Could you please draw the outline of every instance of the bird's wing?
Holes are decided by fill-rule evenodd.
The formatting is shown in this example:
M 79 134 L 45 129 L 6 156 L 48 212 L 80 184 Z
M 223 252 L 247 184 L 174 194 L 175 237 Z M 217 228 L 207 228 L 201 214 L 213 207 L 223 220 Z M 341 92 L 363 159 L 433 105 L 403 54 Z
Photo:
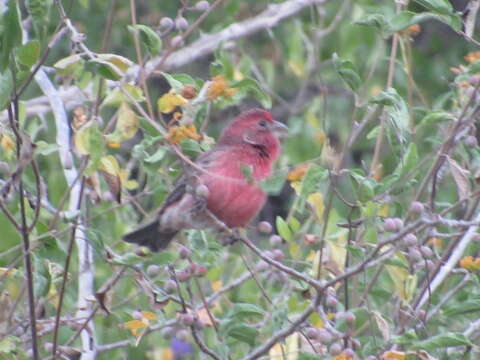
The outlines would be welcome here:
M 158 215 L 160 216 L 168 206 L 180 200 L 187 192 L 188 187 L 191 186 L 191 187 L 195 186 L 200 170 L 196 169 L 188 168 L 177 180 L 175 183 L 174 189 L 170 192 L 160 209 L 159 208 Z M 218 152 L 208 151 L 199 156 L 195 162 L 195 164 L 204 169 L 208 171 L 216 157 L 217 153 Z

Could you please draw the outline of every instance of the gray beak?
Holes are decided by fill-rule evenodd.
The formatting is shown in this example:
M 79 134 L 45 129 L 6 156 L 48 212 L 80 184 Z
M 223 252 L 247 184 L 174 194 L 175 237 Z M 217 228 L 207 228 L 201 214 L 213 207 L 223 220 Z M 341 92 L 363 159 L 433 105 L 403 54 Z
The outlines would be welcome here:
M 271 131 L 278 137 L 283 138 L 281 137 L 286 137 L 288 134 L 288 127 L 282 123 L 277 121 L 273 121 L 270 125 Z

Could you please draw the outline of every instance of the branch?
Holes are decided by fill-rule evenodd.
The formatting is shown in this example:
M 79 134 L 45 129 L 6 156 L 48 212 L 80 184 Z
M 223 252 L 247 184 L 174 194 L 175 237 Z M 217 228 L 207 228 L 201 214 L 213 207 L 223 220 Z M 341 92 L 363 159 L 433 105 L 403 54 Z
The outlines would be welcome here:
M 74 164 L 70 146 L 71 141 L 69 124 L 67 114 L 61 99 L 57 90 L 41 68 L 35 76 L 35 80 L 48 99 L 54 115 L 55 123 L 57 132 L 56 137 L 56 141 L 59 148 L 59 155 L 65 177 L 68 185 L 71 189 L 69 201 L 69 211 L 74 212 L 76 210 L 81 198 L 81 182 L 76 181 L 78 176 L 78 172 Z M 93 299 L 95 294 L 94 289 L 93 251 L 87 240 L 84 224 L 80 218 L 75 234 L 75 240 L 78 251 L 79 271 L 78 288 L 78 310 L 76 316 L 80 318 L 88 316 L 91 313 L 92 303 L 89 299 Z M 96 353 L 94 324 L 91 320 L 81 333 L 82 345 L 82 360 L 86 360 L 95 359 Z
M 162 70 L 169 71 L 181 67 L 212 53 L 223 43 L 238 40 L 263 30 L 271 29 L 283 21 L 296 15 L 307 7 L 323 3 L 327 0 L 290 0 L 282 3 L 269 5 L 266 10 L 256 16 L 240 22 L 229 25 L 224 29 L 216 33 L 205 35 L 192 43 L 173 53 L 162 63 Z M 158 57 L 147 62 L 146 66 L 146 75 L 149 76 L 157 67 L 161 63 L 162 57 Z M 134 71 L 137 74 L 139 70 L 137 66 Z
M 473 221 L 474 225 L 471 225 L 453 250 L 449 258 L 436 274 L 431 281 L 428 292 L 424 290 L 421 296 L 418 301 L 414 305 L 415 309 L 421 308 L 433 293 L 443 282 L 446 278 L 451 272 L 463 255 L 465 250 L 472 240 L 478 229 L 479 228 L 478 223 L 480 220 L 480 211 Z

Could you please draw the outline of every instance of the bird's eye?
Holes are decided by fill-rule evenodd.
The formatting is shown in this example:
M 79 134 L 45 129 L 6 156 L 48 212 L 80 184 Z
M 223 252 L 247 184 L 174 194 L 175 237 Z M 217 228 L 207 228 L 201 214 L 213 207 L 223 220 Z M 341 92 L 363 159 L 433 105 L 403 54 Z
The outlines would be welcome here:
M 258 123 L 259 125 L 259 126 L 263 127 L 267 127 L 267 122 L 266 120 L 262 120 Z

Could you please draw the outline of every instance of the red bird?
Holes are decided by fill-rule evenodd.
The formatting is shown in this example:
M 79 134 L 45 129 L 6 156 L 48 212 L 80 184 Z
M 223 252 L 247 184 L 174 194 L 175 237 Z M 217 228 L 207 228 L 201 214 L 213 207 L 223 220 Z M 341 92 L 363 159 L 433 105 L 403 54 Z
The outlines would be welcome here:
M 286 134 L 287 127 L 278 121 L 274 121 L 270 112 L 260 109 L 251 109 L 240 114 L 225 128 L 215 147 L 202 155 L 197 159 L 195 168 L 191 168 L 179 178 L 174 189 L 168 196 L 158 213 L 155 221 L 139 229 L 124 236 L 124 241 L 148 247 L 154 252 L 166 248 L 177 232 L 183 229 L 202 229 L 219 227 L 209 214 L 212 214 L 230 228 L 243 227 L 260 211 L 266 200 L 266 195 L 256 182 L 266 178 L 271 174 L 273 164 L 279 156 L 280 150 L 279 136 Z M 246 168 L 251 168 L 251 176 L 254 181 L 247 180 L 244 172 Z

